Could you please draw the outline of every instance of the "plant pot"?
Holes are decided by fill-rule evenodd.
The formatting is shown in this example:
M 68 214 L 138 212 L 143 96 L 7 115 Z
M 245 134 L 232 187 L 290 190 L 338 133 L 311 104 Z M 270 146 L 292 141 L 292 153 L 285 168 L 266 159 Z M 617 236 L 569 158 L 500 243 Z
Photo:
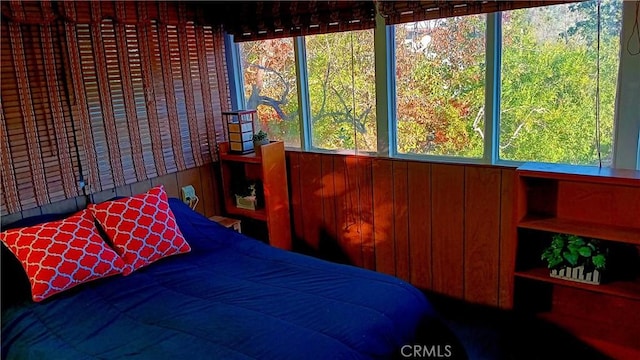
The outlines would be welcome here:
M 567 267 L 559 269 L 553 269 L 549 272 L 551 277 L 584 283 L 599 285 L 602 280 L 602 274 L 599 270 L 595 270 L 588 272 L 584 272 L 584 266 L 579 266 L 577 267 Z
M 266 139 L 262 140 L 253 140 L 254 150 L 257 150 L 260 146 L 265 145 L 270 143 L 269 139 Z

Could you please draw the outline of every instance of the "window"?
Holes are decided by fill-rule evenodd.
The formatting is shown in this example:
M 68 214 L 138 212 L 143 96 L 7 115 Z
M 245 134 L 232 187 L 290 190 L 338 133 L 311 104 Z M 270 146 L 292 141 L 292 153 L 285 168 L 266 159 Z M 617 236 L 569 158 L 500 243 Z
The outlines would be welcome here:
M 293 38 L 286 38 L 240 43 L 242 62 L 245 103 L 246 109 L 257 109 L 258 119 L 258 124 L 254 124 L 257 132 L 260 128 L 268 133 L 272 140 L 282 140 L 290 147 L 300 147 L 300 124 L 298 112 L 298 104 L 296 80 L 296 69 L 293 42 Z
M 502 14 L 503 35 L 502 46 L 502 80 L 499 153 L 502 160 L 537 161 L 578 164 L 598 165 L 596 138 L 596 73 L 598 68 L 597 29 L 597 10 L 595 1 L 573 4 L 567 4 L 511 11 Z M 602 24 L 600 54 L 600 136 L 603 165 L 610 166 L 612 153 L 614 106 L 617 78 L 622 3 L 618 1 L 606 1 L 601 4 Z
M 306 54 L 309 91 L 309 100 L 311 112 L 311 126 L 312 146 L 316 148 L 335 150 L 351 150 L 376 151 L 377 143 L 376 124 L 375 120 L 376 108 L 374 49 L 374 39 L 372 30 L 354 31 L 310 36 L 306 37 Z
M 611 166 L 614 132 L 634 133 L 636 119 L 623 111 L 620 123 L 614 123 L 618 72 L 621 57 L 628 56 L 620 48 L 621 30 L 633 39 L 631 24 L 622 29 L 622 13 L 636 10 L 619 0 L 601 0 L 600 49 L 598 53 L 598 21 L 596 0 L 516 10 L 501 13 L 463 16 L 385 26 L 383 35 L 372 30 L 351 31 L 284 39 L 240 43 L 244 77 L 245 94 L 249 104 L 257 104 L 262 125 L 274 138 L 285 140 L 286 145 L 311 149 L 377 152 L 390 156 L 484 163 L 533 161 L 597 165 L 599 161 L 597 142 L 599 137 L 602 165 Z M 634 151 L 623 154 L 626 161 L 638 152 L 637 144 L 618 136 L 615 146 L 633 147 Z M 596 111 L 599 111 L 600 132 L 596 132 Z M 621 85 L 630 77 L 620 73 Z M 376 84 L 389 84 L 382 89 L 376 89 Z M 376 104 L 389 107 L 376 110 Z M 628 104 L 630 94 L 622 96 Z M 387 70 L 377 74 L 375 68 Z
M 479 157 L 483 156 L 485 57 L 485 15 L 477 15 L 424 21 L 397 25 L 395 29 L 397 148 L 398 153 L 426 154 L 452 156 Z

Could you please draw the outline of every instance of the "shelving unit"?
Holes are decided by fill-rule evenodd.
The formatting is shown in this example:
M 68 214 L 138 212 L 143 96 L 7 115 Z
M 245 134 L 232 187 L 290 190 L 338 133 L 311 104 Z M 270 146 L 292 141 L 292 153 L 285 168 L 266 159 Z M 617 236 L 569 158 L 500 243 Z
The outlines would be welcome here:
M 540 317 L 565 329 L 596 349 L 613 358 L 640 358 L 640 255 L 640 171 L 605 169 L 594 167 L 528 163 L 516 169 L 516 226 L 517 238 L 515 266 L 514 307 L 517 311 L 534 312 Z M 552 278 L 540 255 L 555 233 L 564 233 L 599 239 L 612 250 L 608 264 L 609 276 L 600 286 Z
M 252 153 L 240 155 L 229 152 L 229 142 L 224 142 L 219 144 L 221 173 L 225 210 L 227 214 L 252 219 L 266 223 L 269 243 L 273 246 L 288 250 L 291 250 L 291 235 L 289 202 L 284 145 L 283 141 L 272 141 Z M 263 184 L 264 202 L 263 206 L 255 210 L 250 210 L 237 207 L 235 203 L 235 195 L 232 190 L 234 182 L 243 181 L 247 179 L 258 180 Z

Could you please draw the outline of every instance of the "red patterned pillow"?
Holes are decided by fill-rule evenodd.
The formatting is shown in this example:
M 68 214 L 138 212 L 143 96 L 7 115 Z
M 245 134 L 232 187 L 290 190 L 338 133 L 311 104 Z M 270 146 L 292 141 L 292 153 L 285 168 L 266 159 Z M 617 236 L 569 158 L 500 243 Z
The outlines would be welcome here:
M 31 286 L 32 299 L 37 302 L 86 282 L 100 278 L 121 273 L 125 265 L 123 261 L 105 242 L 99 234 L 91 214 L 88 210 L 83 210 L 62 220 L 45 223 L 33 226 L 13 229 L 0 233 L 0 240 L 4 242 L 21 263 L 28 276 Z
M 175 217 L 169 206 L 167 195 L 162 185 L 151 189 L 146 193 L 98 204 L 92 204 L 88 207 L 101 225 L 112 242 L 117 252 L 123 259 L 125 263 L 123 274 L 127 275 L 140 268 L 167 256 L 190 252 L 191 248 L 184 238 L 176 223 Z

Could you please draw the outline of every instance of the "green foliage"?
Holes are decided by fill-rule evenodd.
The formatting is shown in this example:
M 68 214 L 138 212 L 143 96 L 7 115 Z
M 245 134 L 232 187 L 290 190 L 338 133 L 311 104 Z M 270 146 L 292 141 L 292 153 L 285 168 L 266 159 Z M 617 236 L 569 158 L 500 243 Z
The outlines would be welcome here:
M 502 57 L 500 81 L 499 157 L 506 160 L 555 162 L 574 164 L 597 164 L 597 155 L 595 127 L 597 58 L 595 0 L 573 4 L 565 4 L 502 12 Z M 395 54 L 397 151 L 401 153 L 426 154 L 482 158 L 484 146 L 486 59 L 485 38 L 486 16 L 478 15 L 443 19 L 395 26 Z M 375 151 L 377 147 L 374 39 L 372 30 L 305 36 L 313 146 L 326 149 L 354 149 Z M 295 58 L 292 39 L 276 39 L 242 43 L 243 63 L 247 108 L 257 108 L 260 124 L 274 139 L 283 140 L 290 146 L 299 146 L 300 140 Z M 600 48 L 600 139 L 605 166 L 611 157 L 622 1 L 602 0 L 602 28 Z
M 585 239 L 576 235 L 562 234 L 555 234 L 552 238 L 551 244 L 545 249 L 540 258 L 546 261 L 548 268 L 553 269 L 567 267 L 585 266 L 585 271 L 591 271 L 594 269 L 603 270 L 606 266 L 607 250 L 602 248 L 599 240 L 591 239 Z
M 268 134 L 262 130 L 259 130 L 259 132 L 253 135 L 253 141 L 255 141 L 257 142 L 266 140 L 268 138 Z

